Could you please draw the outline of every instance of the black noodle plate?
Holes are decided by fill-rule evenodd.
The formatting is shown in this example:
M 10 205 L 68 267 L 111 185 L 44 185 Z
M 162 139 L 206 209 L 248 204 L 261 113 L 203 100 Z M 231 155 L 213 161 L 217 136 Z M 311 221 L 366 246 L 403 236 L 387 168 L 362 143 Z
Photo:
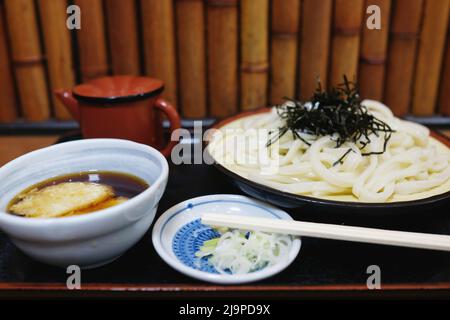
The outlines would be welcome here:
M 338 216 L 352 216 L 356 218 L 371 216 L 383 216 L 383 217 L 395 215 L 426 215 L 442 213 L 448 213 L 450 206 L 450 191 L 431 197 L 412 201 L 385 203 L 372 203 L 354 202 L 336 201 L 317 198 L 309 196 L 299 195 L 281 191 L 245 178 L 229 170 L 217 162 L 213 165 L 228 177 L 240 190 L 248 195 L 263 201 L 268 202 L 283 208 L 297 209 L 303 213 L 307 211 L 313 215 Z M 236 120 L 249 116 L 268 111 L 268 107 L 238 114 L 213 125 L 217 129 Z M 432 131 L 432 136 L 440 141 L 450 147 L 450 139 L 438 132 Z

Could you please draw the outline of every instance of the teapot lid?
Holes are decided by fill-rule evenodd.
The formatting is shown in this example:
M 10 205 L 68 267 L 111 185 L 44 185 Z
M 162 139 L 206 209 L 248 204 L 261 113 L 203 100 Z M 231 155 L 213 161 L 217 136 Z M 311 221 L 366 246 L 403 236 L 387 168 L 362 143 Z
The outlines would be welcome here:
M 120 76 L 108 76 L 94 79 L 82 84 L 78 85 L 73 88 L 73 94 L 75 98 L 83 102 L 96 104 L 101 103 L 120 103 L 136 101 L 158 95 L 163 91 L 164 87 L 163 81 L 157 79 L 146 77 L 122 75 Z

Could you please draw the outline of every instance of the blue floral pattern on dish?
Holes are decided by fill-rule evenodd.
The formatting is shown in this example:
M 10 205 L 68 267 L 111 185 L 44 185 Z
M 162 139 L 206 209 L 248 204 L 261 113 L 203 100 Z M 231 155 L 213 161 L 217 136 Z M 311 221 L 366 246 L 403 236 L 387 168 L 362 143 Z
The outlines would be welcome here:
M 208 261 L 207 257 L 197 258 L 195 254 L 203 244 L 206 241 L 215 238 L 220 237 L 220 234 L 208 226 L 202 224 L 200 219 L 196 219 L 180 228 L 175 235 L 173 239 L 172 246 L 173 251 L 177 258 L 184 264 L 194 269 L 210 273 L 218 273 L 212 265 Z

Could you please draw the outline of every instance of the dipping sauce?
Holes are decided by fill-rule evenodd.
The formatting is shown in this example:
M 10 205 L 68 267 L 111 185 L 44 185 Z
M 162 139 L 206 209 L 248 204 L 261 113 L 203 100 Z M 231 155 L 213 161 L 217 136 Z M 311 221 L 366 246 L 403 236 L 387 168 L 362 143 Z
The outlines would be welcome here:
M 100 210 L 120 204 L 139 194 L 150 186 L 142 179 L 133 175 L 119 172 L 109 171 L 90 171 L 64 175 L 48 179 L 28 187 L 13 198 L 8 205 L 7 212 L 16 215 L 32 218 L 42 218 L 63 217 L 84 214 Z

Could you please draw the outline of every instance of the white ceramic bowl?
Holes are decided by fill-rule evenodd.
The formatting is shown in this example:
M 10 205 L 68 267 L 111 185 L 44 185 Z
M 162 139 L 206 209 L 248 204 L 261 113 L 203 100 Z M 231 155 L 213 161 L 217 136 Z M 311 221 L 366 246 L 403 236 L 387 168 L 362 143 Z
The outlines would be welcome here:
M 292 263 L 299 253 L 301 245 L 300 238 L 293 239 L 293 244 L 286 260 L 281 261 L 274 265 L 248 274 L 241 274 L 237 275 L 213 273 L 212 269 L 201 266 L 194 267 L 196 263 L 192 263 L 193 249 L 197 244 L 198 240 L 202 240 L 206 233 L 210 232 L 210 228 L 201 227 L 199 220 L 204 212 L 264 217 L 268 218 L 293 220 L 286 212 L 260 201 L 240 195 L 218 194 L 199 197 L 184 201 L 167 210 L 156 222 L 152 232 L 152 241 L 156 250 L 163 260 L 173 268 L 186 275 L 204 281 L 222 284 L 239 284 L 261 280 L 279 273 Z
M 0 229 L 8 234 L 14 244 L 29 256 L 42 262 L 63 267 L 76 264 L 82 268 L 91 268 L 103 265 L 117 258 L 136 243 L 145 233 L 153 221 L 159 201 L 166 187 L 168 176 L 168 165 L 166 159 L 154 148 L 126 140 L 112 139 L 88 139 L 59 144 L 29 153 L 14 160 L 0 168 Z M 151 186 L 140 194 L 122 204 L 92 213 L 71 217 L 42 219 L 36 218 L 25 218 L 9 214 L 5 211 L 8 204 L 13 197 L 27 187 L 51 177 L 90 170 L 108 170 L 132 174 L 146 181 Z

